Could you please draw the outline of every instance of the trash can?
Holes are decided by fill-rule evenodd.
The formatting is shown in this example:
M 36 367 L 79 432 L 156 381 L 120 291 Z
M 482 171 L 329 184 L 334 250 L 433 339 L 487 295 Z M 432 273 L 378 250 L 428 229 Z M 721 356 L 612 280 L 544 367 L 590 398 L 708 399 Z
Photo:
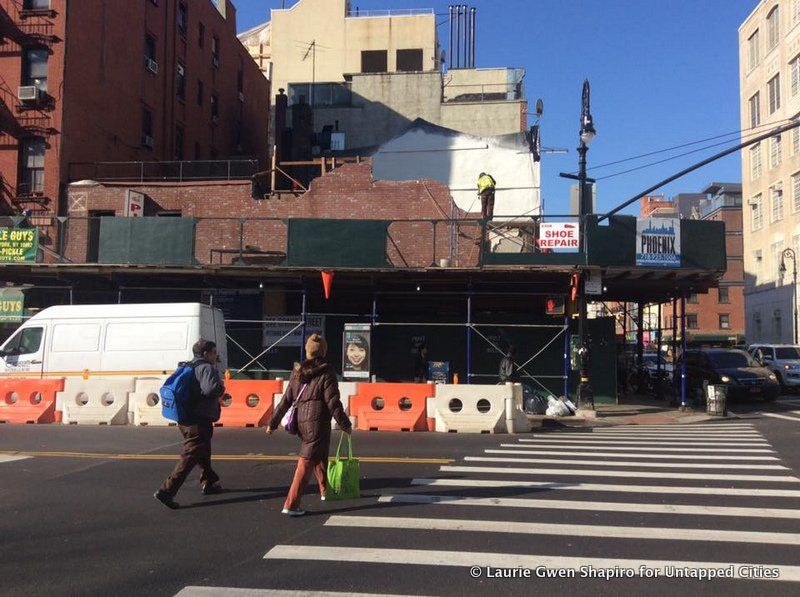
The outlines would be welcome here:
M 727 386 L 723 385 L 707 385 L 707 398 L 706 403 L 708 415 L 719 416 L 727 416 Z

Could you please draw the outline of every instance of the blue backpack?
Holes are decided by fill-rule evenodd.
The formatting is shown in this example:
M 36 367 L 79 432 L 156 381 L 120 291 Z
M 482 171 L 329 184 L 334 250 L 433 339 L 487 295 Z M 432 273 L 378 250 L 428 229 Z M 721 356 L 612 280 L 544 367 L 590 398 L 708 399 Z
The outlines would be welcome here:
M 160 389 L 160 393 L 162 408 L 162 415 L 167 419 L 178 422 L 187 420 L 190 411 L 193 394 L 192 387 L 195 382 L 195 374 L 193 365 L 181 364 L 176 370 L 165 382 Z

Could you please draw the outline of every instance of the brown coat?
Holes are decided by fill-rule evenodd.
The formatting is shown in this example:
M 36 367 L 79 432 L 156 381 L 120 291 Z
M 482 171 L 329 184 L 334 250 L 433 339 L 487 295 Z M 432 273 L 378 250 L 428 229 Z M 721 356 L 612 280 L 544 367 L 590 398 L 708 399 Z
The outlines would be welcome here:
M 321 360 L 304 361 L 300 368 L 295 370 L 282 399 L 269 422 L 273 429 L 278 427 L 282 419 L 296 398 L 300 395 L 296 411 L 299 435 L 302 442 L 300 455 L 313 461 L 327 461 L 328 457 L 331 433 L 331 417 L 335 418 L 339 426 L 344 430 L 350 430 L 351 424 L 341 405 L 337 379 L 333 367 Z M 307 385 L 301 396 L 300 391 L 304 385 Z

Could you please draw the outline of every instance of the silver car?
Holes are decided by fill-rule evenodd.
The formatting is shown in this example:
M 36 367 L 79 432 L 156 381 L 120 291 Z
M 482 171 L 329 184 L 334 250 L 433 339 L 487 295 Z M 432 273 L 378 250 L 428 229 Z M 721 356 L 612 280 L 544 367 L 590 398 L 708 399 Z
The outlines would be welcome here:
M 755 344 L 750 346 L 749 352 L 756 360 L 775 374 L 782 388 L 795 390 L 800 388 L 800 346 L 776 344 Z

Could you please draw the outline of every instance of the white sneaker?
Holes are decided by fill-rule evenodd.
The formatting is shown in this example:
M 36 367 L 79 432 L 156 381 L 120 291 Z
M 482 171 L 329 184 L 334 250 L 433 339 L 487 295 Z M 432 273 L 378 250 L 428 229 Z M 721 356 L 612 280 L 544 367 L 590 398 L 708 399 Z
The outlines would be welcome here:
M 304 510 L 300 509 L 296 510 L 292 510 L 284 508 L 283 510 L 282 508 L 282 514 L 285 514 L 294 517 L 304 516 L 306 513 Z
M 320 500 L 321 501 L 326 501 L 326 497 L 325 495 L 321 495 Z

